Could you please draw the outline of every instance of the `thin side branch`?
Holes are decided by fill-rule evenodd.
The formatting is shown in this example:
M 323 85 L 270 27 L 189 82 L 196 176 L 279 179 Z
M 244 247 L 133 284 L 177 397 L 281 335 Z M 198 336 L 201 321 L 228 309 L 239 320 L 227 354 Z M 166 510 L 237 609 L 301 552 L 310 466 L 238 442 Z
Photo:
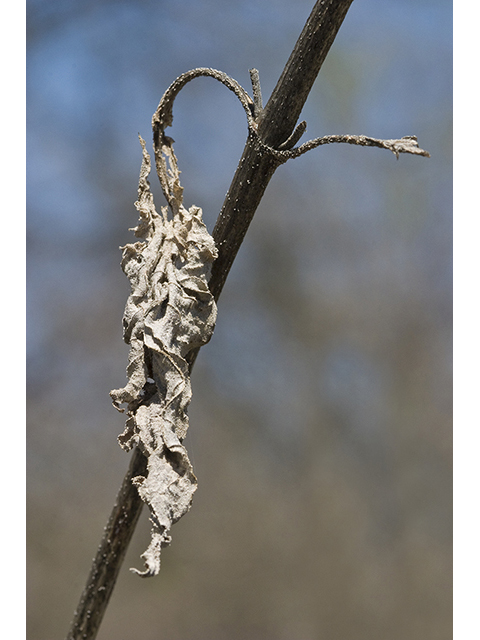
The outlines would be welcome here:
M 362 146 L 370 146 L 390 150 L 398 159 L 400 153 L 407 153 L 426 157 L 430 157 L 429 153 L 419 147 L 416 136 L 405 136 L 400 139 L 390 139 L 386 140 L 378 139 L 362 135 L 330 135 L 311 140 L 292 150 L 288 154 L 288 158 L 296 158 L 313 149 L 325 144 L 338 143 L 344 143 Z
M 283 151 L 292 149 L 297 143 L 300 139 L 306 130 L 307 126 L 306 121 L 301 121 L 297 126 L 294 131 L 289 138 L 278 147 L 278 151 Z
M 263 103 L 260 83 L 258 70 L 253 68 L 249 70 L 252 86 L 253 97 L 254 103 L 254 116 L 255 122 L 260 117 L 263 111 Z
M 175 180 L 171 177 L 177 174 L 178 169 L 172 147 L 173 140 L 164 133 L 166 128 L 172 125 L 173 119 L 173 103 L 180 90 L 189 82 L 198 77 L 211 77 L 219 81 L 229 89 L 234 92 L 242 105 L 246 114 L 249 127 L 256 127 L 254 119 L 255 107 L 254 102 L 240 84 L 224 72 L 214 69 L 201 67 L 191 70 L 179 76 L 170 86 L 164 94 L 152 118 L 153 139 L 157 174 L 164 194 L 173 212 L 178 195 L 174 190 Z

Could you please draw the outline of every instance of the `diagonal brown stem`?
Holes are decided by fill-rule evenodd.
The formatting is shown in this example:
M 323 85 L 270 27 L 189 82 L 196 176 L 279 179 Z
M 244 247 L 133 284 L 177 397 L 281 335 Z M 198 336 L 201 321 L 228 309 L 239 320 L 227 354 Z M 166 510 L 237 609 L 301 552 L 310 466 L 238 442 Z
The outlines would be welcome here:
M 219 256 L 214 265 L 209 286 L 216 299 L 219 297 L 229 271 L 251 221 L 271 177 L 282 161 L 265 152 L 265 144 L 277 148 L 291 135 L 313 83 L 353 0 L 318 0 L 313 9 L 269 101 L 259 118 L 258 132 L 261 138 L 249 136 L 244 151 L 213 232 L 213 236 L 219 251 Z M 133 454 L 129 469 L 124 479 L 93 564 L 66 640 L 91 640 L 95 639 L 143 504 L 131 482 L 132 477 L 145 474 L 145 458 L 137 448 Z M 192 351 L 189 359 L 191 369 L 198 351 Z
M 132 483 L 132 477 L 146 474 L 146 458 L 139 449 L 135 449 L 130 462 L 129 468 L 124 478 L 111 514 L 95 557 L 69 632 L 66 640 L 95 639 L 112 592 L 121 566 L 141 512 L 143 504 L 136 487 Z
M 259 119 L 258 132 L 260 140 L 266 145 L 277 149 L 292 134 L 304 104 L 328 52 L 353 0 L 318 0 L 315 5 L 276 86 Z M 217 301 L 236 255 L 265 190 L 276 169 L 282 161 L 267 153 L 253 136 L 249 136 L 241 159 L 226 197 L 213 232 L 213 236 L 220 253 L 214 264 L 209 286 Z

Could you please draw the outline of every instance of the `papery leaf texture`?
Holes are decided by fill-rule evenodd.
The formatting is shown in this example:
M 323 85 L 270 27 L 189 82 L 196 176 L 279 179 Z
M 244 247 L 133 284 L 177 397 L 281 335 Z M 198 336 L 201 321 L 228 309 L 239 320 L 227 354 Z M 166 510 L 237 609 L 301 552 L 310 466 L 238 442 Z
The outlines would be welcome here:
M 140 217 L 138 226 L 133 230 L 139 241 L 123 246 L 122 267 L 131 284 L 131 292 L 126 304 L 123 320 L 124 338 L 130 347 L 127 371 L 128 382 L 125 387 L 110 392 L 113 402 L 118 409 L 127 413 L 126 427 L 118 439 L 125 451 L 139 446 L 148 460 L 146 477 L 140 476 L 133 479 L 142 499 L 149 507 L 152 530 L 151 542 L 143 557 L 146 567 L 144 571 L 132 570 L 143 576 L 157 575 L 160 569 L 160 550 L 171 542 L 169 533 L 172 525 L 189 510 L 197 482 L 183 442 L 188 428 L 187 409 L 192 396 L 187 356 L 190 351 L 205 344 L 210 340 L 216 321 L 216 305 L 208 287 L 211 266 L 217 255 L 215 244 L 202 220 L 202 210 L 194 205 L 187 210 L 182 204 L 183 193 L 173 151 L 170 160 L 169 181 L 173 196 L 170 200 L 170 215 L 167 207 L 162 207 L 160 214 L 156 211 L 148 179 L 152 166 L 144 141 L 140 137 L 143 153 L 136 206 Z

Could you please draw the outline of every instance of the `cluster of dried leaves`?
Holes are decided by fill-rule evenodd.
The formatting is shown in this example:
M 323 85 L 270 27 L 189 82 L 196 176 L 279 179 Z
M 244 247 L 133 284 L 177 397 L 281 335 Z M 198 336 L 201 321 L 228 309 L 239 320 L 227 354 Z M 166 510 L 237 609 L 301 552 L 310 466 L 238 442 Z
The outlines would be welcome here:
M 151 542 L 143 557 L 147 568 L 142 572 L 133 570 L 143 576 L 157 575 L 160 569 L 160 550 L 170 543 L 169 531 L 174 523 L 189 510 L 197 482 L 183 442 L 188 428 L 187 408 L 191 398 L 191 389 L 187 356 L 190 351 L 208 342 L 213 332 L 216 319 L 216 306 L 207 284 L 211 266 L 217 254 L 214 242 L 202 221 L 202 210 L 195 206 L 185 209 L 182 200 L 183 190 L 179 182 L 176 161 L 173 155 L 169 173 L 171 218 L 166 207 L 162 207 L 160 214 L 156 211 L 148 179 L 152 164 L 144 142 L 140 137 L 143 153 L 136 207 L 140 215 L 140 222 L 133 232 L 141 240 L 123 247 L 122 267 L 131 284 L 131 293 L 127 301 L 123 320 L 125 341 L 131 345 L 127 370 L 128 382 L 124 388 L 112 391 L 110 395 L 116 408 L 127 402 L 127 418 L 125 431 L 119 436 L 120 445 L 127 451 L 138 445 L 149 460 L 147 477 L 139 476 L 133 480 L 143 501 L 148 505 L 153 526 Z
M 183 189 L 180 184 L 178 166 L 170 138 L 163 133 L 173 120 L 172 110 L 174 99 L 186 83 L 199 76 L 210 76 L 221 82 L 236 94 L 246 113 L 249 133 L 258 143 L 259 147 L 279 164 L 324 144 L 343 143 L 388 149 L 398 157 L 401 152 L 429 157 L 429 153 L 420 148 L 415 136 L 406 136 L 400 139 L 382 140 L 366 136 L 340 135 L 322 136 L 295 147 L 306 128 L 306 122 L 300 123 L 287 141 L 275 149 L 263 143 L 258 134 L 258 122 L 263 110 L 257 70 L 251 70 L 254 99 L 234 80 L 222 72 L 207 68 L 197 68 L 179 76 L 164 94 L 152 120 L 156 170 L 169 207 L 162 207 L 160 214 L 156 211 L 148 180 L 152 164 L 144 141 L 140 138 L 143 154 L 136 207 L 140 215 L 140 223 L 134 230 L 140 241 L 123 247 L 122 267 L 131 284 L 131 294 L 127 301 L 123 320 L 125 341 L 130 344 L 127 386 L 110 393 L 116 408 L 126 403 L 128 416 L 125 430 L 119 437 L 120 444 L 127 451 L 138 445 L 148 459 L 148 476 L 138 476 L 133 480 L 143 501 L 149 506 L 153 525 L 151 542 L 143 557 L 147 568 L 140 575 L 151 576 L 159 573 L 161 548 L 170 543 L 169 531 L 174 523 L 189 510 L 196 487 L 196 480 L 183 443 L 188 427 L 187 408 L 191 399 L 188 354 L 208 342 L 213 332 L 216 318 L 216 305 L 208 286 L 212 263 L 218 255 L 216 247 L 203 222 L 201 209 L 193 205 L 188 211 L 183 205 Z

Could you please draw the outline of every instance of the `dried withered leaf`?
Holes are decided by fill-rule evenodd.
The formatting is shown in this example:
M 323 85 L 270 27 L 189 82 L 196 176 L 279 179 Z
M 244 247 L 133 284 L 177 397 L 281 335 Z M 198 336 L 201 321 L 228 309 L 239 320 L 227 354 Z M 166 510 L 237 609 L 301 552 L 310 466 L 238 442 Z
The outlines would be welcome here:
M 189 371 L 186 357 L 191 350 L 209 342 L 216 322 L 216 306 L 207 284 L 212 264 L 217 256 L 216 247 L 203 222 L 201 209 L 192 205 L 188 211 L 182 204 L 182 188 L 179 181 L 176 160 L 171 149 L 169 177 L 170 191 L 173 195 L 170 204 L 173 214 L 170 220 L 165 206 L 160 214 L 156 211 L 148 180 L 151 164 L 145 143 L 140 137 L 143 153 L 136 206 L 141 219 L 134 232 L 141 241 L 123 246 L 122 267 L 131 284 L 131 293 L 126 304 L 123 321 L 125 341 L 131 345 L 127 369 L 128 383 L 124 388 L 111 391 L 110 395 L 116 408 L 127 402 L 127 418 L 125 431 L 119 436 L 119 442 L 126 451 L 138 445 L 149 460 L 147 477 L 138 476 L 134 480 L 140 495 L 149 508 L 153 526 L 151 543 L 143 556 L 147 568 L 142 572 L 133 569 L 142 576 L 156 575 L 160 569 L 160 549 L 170 543 L 169 531 L 172 525 L 189 510 L 197 482 L 185 448 L 182 443 L 188 428 L 187 408 L 191 398 Z
M 214 242 L 203 223 L 201 210 L 193 205 L 188 211 L 183 205 L 183 189 L 180 184 L 178 167 L 171 138 L 165 135 L 165 129 L 172 124 L 174 99 L 186 83 L 199 76 L 210 76 L 221 82 L 237 95 L 247 115 L 249 133 L 260 147 L 280 164 L 324 144 L 344 143 L 388 149 L 398 157 L 401 152 L 429 157 L 429 153 L 419 147 L 416 136 L 406 136 L 400 139 L 383 140 L 361 135 L 332 135 L 316 138 L 296 147 L 306 127 L 306 122 L 301 122 L 290 137 L 276 149 L 265 144 L 259 137 L 258 122 L 262 109 L 258 72 L 251 70 L 255 100 L 251 99 L 243 88 L 225 73 L 210 68 L 197 68 L 179 76 L 165 92 L 152 119 L 156 170 L 172 215 L 169 219 L 166 206 L 158 213 L 155 208 L 148 180 L 152 164 L 144 142 L 140 137 L 143 155 L 136 206 L 140 215 L 140 222 L 134 230 L 140 241 L 123 247 L 122 268 L 132 284 L 124 315 L 124 340 L 131 345 L 127 369 L 128 381 L 126 387 L 110 392 L 115 406 L 127 403 L 126 429 L 119 437 L 120 445 L 127 450 L 138 445 L 148 458 L 148 475 L 134 479 L 140 495 L 150 508 L 153 527 L 151 544 L 143 556 L 147 567 L 142 576 L 155 575 L 160 570 L 160 548 L 170 542 L 169 529 L 189 508 L 197 483 L 183 443 L 188 427 L 187 408 L 191 398 L 191 393 L 187 355 L 210 340 L 216 318 L 216 306 L 207 284 L 212 264 L 218 254 Z

